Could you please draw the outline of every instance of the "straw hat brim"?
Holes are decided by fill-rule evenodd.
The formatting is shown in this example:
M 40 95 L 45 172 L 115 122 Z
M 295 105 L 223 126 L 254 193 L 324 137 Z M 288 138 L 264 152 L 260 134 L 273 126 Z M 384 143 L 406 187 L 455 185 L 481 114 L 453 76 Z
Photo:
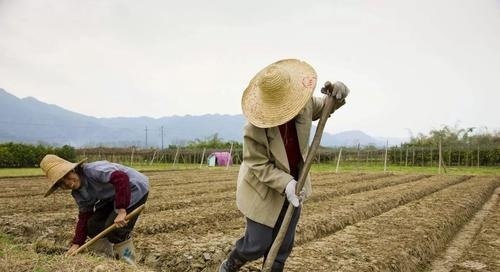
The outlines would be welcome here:
M 286 59 L 274 63 L 266 67 L 256 74 L 243 93 L 241 103 L 243 113 L 249 122 L 255 126 L 262 128 L 274 127 L 283 124 L 287 122 L 296 116 L 311 98 L 316 86 L 317 78 L 316 72 L 311 65 L 303 61 L 295 59 Z M 261 93 L 259 85 L 259 81 L 270 67 L 276 65 L 288 72 L 290 79 L 289 91 L 285 92 L 281 98 L 273 101 L 267 101 L 261 97 Z
M 62 178 L 68 173 L 83 163 L 88 159 L 86 158 L 85 158 L 76 163 L 70 163 L 71 165 L 72 166 L 68 168 L 67 171 L 62 172 L 55 176 L 53 176 L 50 178 L 50 182 L 52 182 L 52 184 L 51 186 L 45 194 L 44 197 L 46 197 L 48 196 L 58 189 L 58 184 L 57 186 L 58 181 Z

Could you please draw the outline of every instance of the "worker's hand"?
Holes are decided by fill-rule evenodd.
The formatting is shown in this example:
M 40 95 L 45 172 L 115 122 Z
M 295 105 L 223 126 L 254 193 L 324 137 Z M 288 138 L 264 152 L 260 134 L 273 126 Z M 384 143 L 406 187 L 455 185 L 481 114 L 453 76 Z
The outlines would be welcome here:
M 297 196 L 295 192 L 295 190 L 297 183 L 293 178 L 287 185 L 285 189 L 285 193 L 288 200 L 294 207 L 298 207 L 300 204 L 299 198 Z
M 333 84 L 332 98 L 333 97 L 336 99 L 333 110 L 332 112 L 338 109 L 343 106 L 346 102 L 345 99 L 348 95 L 350 91 L 347 86 L 343 83 L 339 81 L 338 81 Z
M 345 99 L 348 95 L 350 91 L 347 86 L 343 83 L 339 81 L 336 81 L 333 85 L 333 87 L 332 96 L 336 98 L 337 100 L 341 100 Z
M 301 206 L 304 201 L 306 197 L 306 193 L 304 189 L 302 189 L 298 196 Z
M 66 257 L 71 255 L 74 252 L 80 247 L 78 244 L 72 244 L 71 246 L 65 254 Z
M 114 220 L 114 222 L 118 228 L 120 228 L 126 226 L 128 222 L 128 220 L 125 220 L 125 218 L 127 214 L 125 209 L 118 209 L 118 214 Z

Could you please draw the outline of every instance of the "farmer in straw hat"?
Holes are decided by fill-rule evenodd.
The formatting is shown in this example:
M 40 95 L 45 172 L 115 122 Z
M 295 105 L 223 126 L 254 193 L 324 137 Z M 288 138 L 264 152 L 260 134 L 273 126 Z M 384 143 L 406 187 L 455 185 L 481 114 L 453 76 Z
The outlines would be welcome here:
M 79 208 L 78 220 L 71 246 L 66 254 L 70 254 L 79 248 L 85 241 L 87 236 L 93 237 L 115 222 L 118 228 L 93 244 L 90 249 L 98 253 L 123 259 L 131 264 L 135 264 L 135 252 L 130 233 L 134 227 L 137 217 L 129 220 L 124 220 L 127 214 L 146 202 L 149 190 L 148 178 L 134 169 L 106 161 L 100 161 L 89 163 L 84 163 L 85 159 L 76 163 L 69 162 L 55 155 L 49 154 L 42 159 L 40 166 L 49 180 L 49 189 L 45 194 L 45 198 L 59 188 L 70 191 Z
M 243 161 L 238 175 L 236 198 L 237 206 L 246 218 L 246 229 L 243 237 L 238 240 L 229 255 L 220 265 L 219 272 L 237 271 L 247 262 L 266 256 L 278 232 L 289 203 L 296 207 L 286 234 L 275 261 L 272 266 L 272 271 L 282 271 L 286 260 L 292 250 L 296 226 L 300 215 L 300 201 L 295 192 L 299 172 L 307 155 L 309 138 L 312 122 L 320 117 L 324 102 L 322 98 L 312 97 L 317 77 L 314 69 L 308 63 L 295 59 L 287 59 L 273 63 L 257 73 L 243 92 L 242 101 L 242 110 L 248 121 L 244 128 L 243 151 Z M 345 99 L 350 90 L 341 82 L 335 82 L 333 94 L 336 99 L 336 109 L 345 104 Z M 307 198 L 311 192 L 310 178 L 308 176 L 300 198 Z

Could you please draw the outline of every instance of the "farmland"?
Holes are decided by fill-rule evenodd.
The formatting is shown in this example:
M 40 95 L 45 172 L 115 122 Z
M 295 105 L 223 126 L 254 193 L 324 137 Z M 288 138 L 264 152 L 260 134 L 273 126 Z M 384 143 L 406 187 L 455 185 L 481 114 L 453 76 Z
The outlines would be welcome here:
M 480 266 L 483 271 L 500 271 L 499 219 L 500 209 L 495 191 L 500 185 L 500 176 L 369 173 L 335 173 L 322 171 L 313 173 L 313 195 L 304 205 L 297 231 L 295 247 L 285 267 L 287 271 L 428 271 L 432 262 L 442 263 L 432 268 L 438 271 L 470 271 Z M 150 177 L 151 191 L 146 210 L 141 216 L 134 231 L 134 239 L 139 255 L 140 269 L 157 271 L 213 271 L 244 231 L 244 219 L 235 206 L 237 167 L 226 168 L 156 171 L 145 173 Z M 58 256 L 63 253 L 72 236 L 77 210 L 69 192 L 57 192 L 48 198 L 42 198 L 46 184 L 44 176 L 0 178 L 0 232 L 8 236 L 11 243 L 24 246 L 36 255 L 53 257 L 52 262 L 66 262 Z M 458 254 L 452 258 L 446 254 L 446 250 L 455 237 L 471 224 L 472 235 L 457 247 Z M 0 247 L 0 267 L 15 269 L 15 263 L 3 255 Z M 258 260 L 246 266 L 243 271 L 258 271 L 262 261 Z M 78 256 L 79 262 L 97 264 L 91 255 Z M 34 267 L 19 262 L 19 269 L 34 270 Z M 438 262 L 442 258 L 448 258 L 448 262 Z M 476 219 L 479 210 L 484 216 Z M 89 269 L 81 267 L 83 272 Z

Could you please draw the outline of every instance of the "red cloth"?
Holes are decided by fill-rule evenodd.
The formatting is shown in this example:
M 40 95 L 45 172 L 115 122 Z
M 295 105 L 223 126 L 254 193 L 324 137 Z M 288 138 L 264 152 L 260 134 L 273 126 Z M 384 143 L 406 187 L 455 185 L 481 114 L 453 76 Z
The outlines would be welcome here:
M 288 122 L 279 126 L 280 133 L 285 147 L 289 165 L 290 169 L 290 174 L 296 179 L 294 180 L 298 180 L 299 168 L 299 164 L 301 160 L 301 156 L 296 127 L 295 123 L 295 119 L 293 119 Z
M 114 171 L 110 177 L 110 182 L 115 188 L 115 209 L 125 209 L 129 206 L 131 198 L 131 194 L 129 178 L 125 172 L 121 171 Z
M 89 219 L 93 214 L 93 210 L 88 212 L 80 212 L 78 216 L 78 219 L 77 224 L 75 230 L 75 234 L 73 238 L 72 243 L 73 244 L 83 245 L 85 242 L 87 234 L 87 223 Z

